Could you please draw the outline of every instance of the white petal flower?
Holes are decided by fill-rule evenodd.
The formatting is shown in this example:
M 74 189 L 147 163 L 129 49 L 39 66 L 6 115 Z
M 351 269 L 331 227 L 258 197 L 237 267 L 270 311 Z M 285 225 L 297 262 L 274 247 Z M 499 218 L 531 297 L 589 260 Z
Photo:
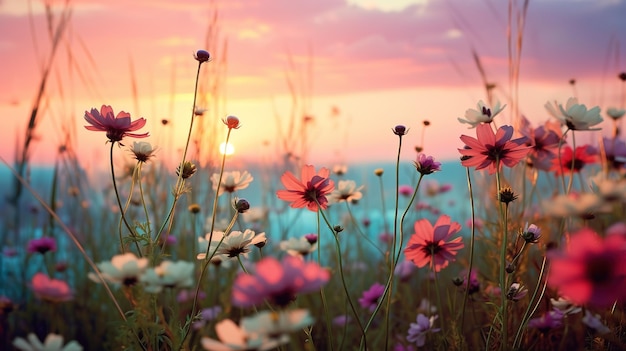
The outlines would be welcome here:
M 102 262 L 97 265 L 101 272 L 104 279 L 109 282 L 114 283 L 121 283 L 125 285 L 132 285 L 138 281 L 139 277 L 146 269 L 148 265 L 148 258 L 139 258 L 132 253 L 128 252 L 127 253 L 115 256 L 109 261 Z M 97 275 L 94 273 L 89 273 L 88 276 L 92 281 L 99 283 L 101 282 Z
M 247 229 L 243 232 L 237 231 L 233 231 L 226 235 L 222 232 L 214 232 L 212 237 L 207 233 L 204 238 L 199 238 L 200 248 L 201 252 L 197 256 L 198 259 L 204 259 L 206 256 L 206 246 L 209 240 L 211 240 L 209 251 L 209 255 L 214 254 L 223 256 L 223 258 L 235 258 L 240 255 L 247 256 L 251 249 L 251 247 L 256 245 L 260 246 L 264 245 L 267 240 L 265 233 L 256 234 L 253 230 Z
M 596 106 L 588 110 L 584 104 L 579 104 L 577 99 L 572 97 L 568 99 L 565 108 L 561 104 L 546 102 L 545 107 L 551 115 L 561 121 L 561 124 L 566 126 L 572 130 L 598 130 L 602 128 L 590 128 L 602 122 L 604 120 L 600 115 L 600 108 Z
M 502 106 L 498 100 L 492 110 L 481 100 L 477 103 L 477 109 L 470 109 L 466 110 L 465 115 L 465 119 L 458 118 L 459 122 L 463 123 L 470 124 L 470 129 L 473 128 L 482 123 L 491 123 L 494 117 L 504 109 L 506 105 Z
M 610 108 L 608 108 L 606 112 L 609 117 L 614 120 L 617 120 L 624 116 L 626 114 L 626 110 L 624 109 L 620 109 L 612 107 Z
M 195 267 L 193 263 L 184 261 L 180 261 L 174 262 L 166 260 L 156 267 L 154 269 L 150 268 L 140 277 L 140 281 L 145 284 L 145 291 L 152 293 L 159 293 L 164 288 L 187 288 L 194 285 L 194 273 Z
M 293 256 L 305 256 L 317 249 L 317 243 L 311 244 L 304 235 L 298 238 L 294 237 L 288 239 L 283 241 L 279 245 L 280 249 L 284 251 Z
M 215 327 L 216 333 L 219 340 L 215 340 L 207 337 L 202 337 L 201 340 L 202 347 L 206 350 L 215 351 L 233 351 L 256 350 L 261 351 L 273 349 L 280 345 L 280 344 L 273 340 L 264 339 L 259 337 L 251 335 L 241 328 L 230 319 L 226 319 L 217 323 Z
M 51 333 L 46 336 L 43 345 L 34 333 L 29 333 L 26 340 L 18 336 L 13 342 L 13 346 L 22 351 L 81 351 L 83 350 L 82 346 L 75 341 L 71 341 L 63 347 L 63 336 Z
M 364 186 L 357 187 L 356 182 L 352 180 L 339 180 L 338 185 L 332 192 L 328 197 L 329 204 L 332 204 L 344 201 L 348 201 L 353 202 L 360 200 L 363 196 L 361 192 Z
M 247 188 L 254 179 L 251 174 L 246 171 L 241 172 L 237 171 L 230 172 L 225 172 L 223 173 L 218 194 L 219 196 L 225 192 L 232 193 L 239 190 Z M 216 190 L 219 179 L 219 173 L 214 173 L 210 179 L 212 183 L 213 190 Z

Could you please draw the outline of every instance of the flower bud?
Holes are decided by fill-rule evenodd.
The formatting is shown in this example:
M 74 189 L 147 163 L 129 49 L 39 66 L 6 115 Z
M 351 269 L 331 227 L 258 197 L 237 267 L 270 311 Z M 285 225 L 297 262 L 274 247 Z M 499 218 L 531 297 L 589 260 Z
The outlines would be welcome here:
M 202 63 L 206 62 L 210 60 L 210 54 L 208 51 L 204 50 L 199 50 L 194 54 L 194 58 L 199 62 Z
M 397 136 L 402 136 L 407 134 L 408 132 L 407 128 L 403 125 L 396 125 L 393 130 L 394 134 L 399 135 Z
M 196 166 L 191 162 L 190 161 L 186 161 L 183 165 L 182 170 L 182 176 L 180 171 L 181 167 L 182 166 L 177 166 L 176 172 L 177 176 L 181 176 L 183 180 L 184 179 L 187 179 L 191 177 L 197 170 Z
M 248 210 L 250 209 L 250 205 L 248 201 L 244 199 L 238 199 L 235 204 L 235 209 L 240 213 L 244 213 Z
M 229 116 L 224 120 L 225 119 L 222 120 L 225 125 L 230 129 L 237 129 L 240 127 L 240 123 L 239 119 L 235 116 L 231 116 L 233 115 Z

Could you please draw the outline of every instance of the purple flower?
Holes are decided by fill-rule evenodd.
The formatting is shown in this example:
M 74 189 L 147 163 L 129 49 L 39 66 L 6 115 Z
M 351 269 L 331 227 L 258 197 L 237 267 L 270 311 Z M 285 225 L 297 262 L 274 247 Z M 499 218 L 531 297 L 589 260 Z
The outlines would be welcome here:
M 540 317 L 532 319 L 528 322 L 528 328 L 536 328 L 545 333 L 552 329 L 560 327 L 562 325 L 563 313 L 557 310 L 552 310 Z
M 412 274 L 416 268 L 412 261 L 406 260 L 401 262 L 396 266 L 394 273 L 396 275 L 399 277 L 400 281 L 405 282 L 409 280 Z
M 340 315 L 333 318 L 332 323 L 334 325 L 340 327 L 344 327 L 348 325 L 352 320 L 352 318 L 348 315 L 347 315 L 343 314 L 345 315 Z
M 424 315 L 420 313 L 418 314 L 416 319 L 416 323 L 411 323 L 408 331 L 407 340 L 408 341 L 416 344 L 416 346 L 420 347 L 424 346 L 427 333 L 434 333 L 440 331 L 440 328 L 433 328 L 434 322 L 438 317 L 437 315 L 433 316 L 429 318 Z
M 419 153 L 417 159 L 414 163 L 415 167 L 418 172 L 423 175 L 431 174 L 441 170 L 441 163 L 435 161 L 432 156 L 427 156 L 423 153 Z
M 37 239 L 33 239 L 28 242 L 27 249 L 28 253 L 41 253 L 42 255 L 48 252 L 55 252 L 57 249 L 56 241 L 50 237 L 42 237 Z
M 606 158 L 610 167 L 617 170 L 621 169 L 626 163 L 626 142 L 617 138 L 613 139 L 603 137 L 603 144 L 606 155 Z
M 528 225 L 528 223 L 527 223 L 521 235 L 524 240 L 528 243 L 538 243 L 539 239 L 541 235 L 541 229 L 534 224 Z
M 362 297 L 358 300 L 361 306 L 362 307 L 367 309 L 371 312 L 373 312 L 377 306 L 380 298 L 384 294 L 385 286 L 379 283 L 374 283 L 368 290 L 364 291 Z

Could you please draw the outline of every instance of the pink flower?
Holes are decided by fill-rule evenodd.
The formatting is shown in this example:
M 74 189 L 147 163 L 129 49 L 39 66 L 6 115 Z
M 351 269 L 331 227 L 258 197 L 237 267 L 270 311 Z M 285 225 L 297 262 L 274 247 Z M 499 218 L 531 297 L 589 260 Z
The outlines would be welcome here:
M 230 115 L 232 116 L 229 116 L 225 119 L 222 120 L 225 125 L 230 129 L 236 129 L 240 128 L 240 122 L 238 118 L 239 117 L 234 116 Z
M 306 262 L 300 258 L 292 256 L 287 256 L 280 262 L 272 257 L 267 257 L 259 261 L 256 265 L 254 274 L 241 273 L 237 277 L 233 285 L 232 301 L 234 306 L 247 307 L 261 304 L 265 299 L 279 306 L 285 306 L 295 299 L 297 294 L 308 293 L 319 289 L 328 282 L 331 273 L 314 262 Z
M 458 150 L 463 156 L 462 161 L 462 165 L 466 167 L 474 167 L 478 170 L 487 168 L 490 174 L 495 173 L 497 160 L 502 164 L 508 167 L 513 167 L 528 154 L 530 148 L 524 144 L 526 139 L 525 137 L 511 140 L 513 133 L 513 127 L 504 125 L 498 129 L 496 134 L 493 131 L 490 124 L 481 124 L 476 127 L 477 139 L 463 134 L 460 138 L 466 145 L 466 148 Z
M 556 122 L 548 122 L 544 125 L 534 129 L 530 126 L 530 122 L 524 117 L 522 117 L 522 123 L 521 134 L 527 137 L 526 144 L 532 148 L 530 149 L 528 163 L 537 169 L 547 171 L 551 168 L 553 159 L 557 157 L 559 143 L 561 134 L 560 125 Z
M 87 129 L 93 131 L 104 131 L 110 142 L 120 142 L 124 136 L 127 136 L 137 138 L 143 138 L 148 137 L 149 133 L 137 134 L 132 132 L 140 129 L 146 124 L 146 120 L 144 118 L 140 118 L 134 121 L 131 121 L 131 116 L 129 113 L 122 111 L 115 116 L 111 106 L 103 105 L 99 113 L 98 109 L 92 108 L 90 112 L 86 110 L 84 118 L 90 125 L 84 127 Z
M 28 242 L 27 249 L 28 253 L 39 253 L 44 254 L 47 252 L 55 252 L 57 249 L 57 247 L 55 239 L 50 237 L 42 237 L 37 239 L 33 239 Z
M 413 189 L 411 185 L 402 185 L 398 186 L 398 192 L 401 196 L 406 197 L 410 197 L 413 193 L 414 190 Z
M 318 204 L 322 209 L 326 209 L 328 205 L 328 200 L 325 196 L 330 194 L 334 189 L 334 182 L 328 178 L 330 173 L 327 168 L 321 168 L 318 174 L 316 174 L 314 166 L 308 165 L 304 165 L 301 170 L 301 180 L 296 178 L 293 173 L 287 171 L 281 176 L 281 181 L 287 190 L 277 190 L 277 197 L 282 200 L 291 202 L 291 208 L 302 208 L 306 207 L 311 211 L 318 211 Z
M 73 298 L 73 294 L 67 283 L 63 281 L 49 278 L 45 273 L 37 273 L 32 277 L 31 284 L 31 288 L 33 292 L 39 299 L 52 302 L 59 302 L 68 301 Z
M 425 175 L 434 173 L 441 170 L 441 162 L 436 162 L 432 156 L 427 156 L 423 153 L 419 153 L 417 159 L 414 163 L 416 169 L 420 174 Z
M 551 266 L 548 277 L 549 286 L 558 289 L 560 295 L 566 296 L 568 300 L 578 305 L 586 304 L 601 307 L 609 306 L 616 301 L 626 298 L 626 237 L 619 235 L 610 235 L 603 239 L 592 230 L 588 228 L 584 228 L 571 236 L 569 246 L 564 252 L 551 256 Z
M 413 261 L 416 266 L 421 268 L 429 264 L 434 271 L 438 272 L 443 268 L 447 267 L 450 261 L 454 261 L 454 257 L 460 249 L 464 247 L 461 237 L 446 242 L 450 237 L 460 231 L 461 227 L 459 223 L 450 221 L 450 217 L 446 215 L 441 215 L 434 226 L 425 218 L 415 222 L 415 232 L 408 241 L 407 247 L 404 251 L 406 258 Z M 476 128 L 481 128 L 481 124 Z
M 385 288 L 385 286 L 379 283 L 374 283 L 369 289 L 363 292 L 362 297 L 358 300 L 362 308 L 368 309 L 371 312 L 373 312 L 378 304 L 380 299 L 383 295 Z

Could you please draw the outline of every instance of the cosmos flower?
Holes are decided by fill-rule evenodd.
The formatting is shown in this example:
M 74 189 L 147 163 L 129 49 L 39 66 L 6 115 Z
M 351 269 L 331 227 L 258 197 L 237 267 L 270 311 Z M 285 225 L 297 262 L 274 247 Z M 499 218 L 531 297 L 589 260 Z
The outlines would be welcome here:
M 519 132 L 526 137 L 526 145 L 531 147 L 527 161 L 529 165 L 539 170 L 547 171 L 551 169 L 553 161 L 557 157 L 559 144 L 561 137 L 560 125 L 555 122 L 547 122 L 543 125 L 533 129 L 527 119 L 522 116 L 522 126 Z
M 82 351 L 83 349 L 79 343 L 75 341 L 71 341 L 64 346 L 63 344 L 64 338 L 60 335 L 51 333 L 47 335 L 43 343 L 38 338 L 34 333 L 29 333 L 26 339 L 18 337 L 13 340 L 13 346 L 22 351 Z
M 62 302 L 71 300 L 73 297 L 73 293 L 68 284 L 64 281 L 50 278 L 45 274 L 40 272 L 33 275 L 30 286 L 36 297 L 42 300 L 52 302 Z
M 570 130 L 598 130 L 602 128 L 590 128 L 602 122 L 603 119 L 600 115 L 600 108 L 596 106 L 588 110 L 585 104 L 579 104 L 577 99 L 572 97 L 568 99 L 565 108 L 561 104 L 546 102 L 545 107 L 551 115 L 557 119 Z
M 211 255 L 215 250 L 215 256 L 222 255 L 227 259 L 236 258 L 240 255 L 247 256 L 253 246 L 265 243 L 267 239 L 265 233 L 256 234 L 253 230 L 247 229 L 243 232 L 239 231 L 233 231 L 226 235 L 220 231 L 214 231 L 212 238 L 210 234 L 206 234 L 204 238 L 200 237 L 199 240 L 199 248 L 202 252 L 196 256 L 199 259 L 206 259 L 206 246 L 209 239 L 211 239 L 209 251 Z
M 27 247 L 27 251 L 30 253 L 39 253 L 43 255 L 47 252 L 55 252 L 57 249 L 57 247 L 55 239 L 51 237 L 43 237 L 36 239 L 32 239 L 28 242 Z
M 152 157 L 153 157 L 156 150 L 152 146 L 149 142 L 139 141 L 141 142 L 133 142 L 133 146 L 130 150 L 136 160 L 140 162 L 146 162 Z
M 399 185 L 398 188 L 398 192 L 401 196 L 406 197 L 410 197 L 413 193 L 413 187 L 410 185 Z
M 410 238 L 404 251 L 406 258 L 413 261 L 416 266 L 421 268 L 427 265 L 436 272 L 448 266 L 449 261 L 454 261 L 454 257 L 460 249 L 464 247 L 461 237 L 448 241 L 452 235 L 458 233 L 461 229 L 460 223 L 455 222 L 451 222 L 450 217 L 445 214 L 439 217 L 434 226 L 427 219 L 423 219 L 416 221 L 414 226 L 415 232 Z
M 105 261 L 98 264 L 97 265 L 101 272 L 103 278 L 107 281 L 113 283 L 119 283 L 128 286 L 134 285 L 135 283 L 139 281 L 139 278 L 147 268 L 148 264 L 148 259 L 144 257 L 143 258 L 139 258 L 129 251 L 128 253 L 113 256 L 112 261 Z M 90 271 L 88 278 L 97 283 L 101 282 L 98 276 L 94 273 Z
M 145 126 L 146 122 L 145 118 L 140 118 L 134 121 L 131 121 L 131 116 L 129 113 L 122 111 L 115 116 L 112 107 L 103 104 L 100 111 L 99 111 L 93 107 L 90 112 L 86 110 L 84 118 L 90 125 L 84 127 L 88 130 L 95 131 L 101 131 L 106 132 L 106 137 L 112 142 L 120 142 L 124 136 L 138 138 L 143 138 L 148 137 L 149 133 L 138 134 L 136 133 L 130 133 L 140 129 Z
M 550 302 L 554 309 L 560 311 L 564 315 L 572 315 L 580 312 L 582 309 L 581 307 L 574 304 L 567 299 L 563 297 L 559 297 L 558 299 L 550 298 Z
M 254 178 L 246 171 L 241 172 L 237 171 L 233 171 L 231 172 L 224 172 L 222 178 L 219 190 L 218 195 L 220 195 L 226 192 L 230 193 L 247 188 Z M 212 183 L 212 187 L 214 191 L 217 190 L 218 183 L 220 174 L 215 172 L 210 179 Z
M 466 144 L 466 148 L 458 150 L 463 156 L 462 161 L 462 165 L 466 167 L 474 167 L 478 170 L 487 168 L 490 174 L 496 173 L 496 165 L 498 160 L 507 167 L 513 167 L 529 153 L 529 147 L 525 145 L 526 137 L 511 140 L 513 133 L 513 127 L 509 126 L 501 126 L 495 134 L 490 125 L 482 124 L 477 126 L 476 130 L 477 138 L 463 135 L 459 138 Z
M 441 170 L 441 162 L 436 162 L 432 156 L 427 156 L 421 152 L 417 157 L 417 161 L 414 161 L 414 165 L 417 171 L 418 172 L 423 175 L 427 175 Z
M 621 169 L 626 163 L 626 142 L 623 140 L 604 137 L 603 140 L 603 146 L 606 157 L 609 167 L 615 170 Z
M 383 295 L 385 288 L 385 286 L 379 283 L 374 283 L 369 289 L 363 292 L 362 296 L 358 300 L 361 307 L 367 309 L 371 312 L 373 312 L 378 304 L 380 299 Z
M 554 158 L 553 161 L 552 170 L 558 175 L 565 173 L 567 174 L 571 173 L 573 165 L 573 172 L 577 173 L 588 164 L 592 164 L 597 162 L 597 151 L 590 145 L 577 146 L 574 152 L 570 146 L 564 146 L 561 151 L 560 164 L 558 158 Z
M 535 328 L 545 333 L 553 329 L 561 327 L 563 318 L 563 313 L 557 310 L 552 310 L 537 318 L 530 319 L 527 326 L 529 328 Z
M 404 282 L 408 281 L 411 277 L 416 267 L 415 266 L 411 261 L 405 260 L 397 264 L 397 265 L 394 271 L 394 275 L 398 277 L 399 277 L 400 281 Z
M 592 230 L 587 227 L 571 235 L 569 245 L 564 252 L 551 255 L 551 265 L 548 277 L 548 285 L 556 289 L 574 303 L 580 305 L 587 304 L 591 306 L 604 307 L 609 306 L 617 300 L 623 300 L 626 296 L 626 237 L 614 234 L 603 239 Z
M 612 107 L 611 107 L 606 110 L 606 114 L 612 119 L 617 121 L 618 120 L 623 117 L 626 113 L 626 110 L 624 109 L 620 109 Z
M 279 247 L 282 250 L 293 256 L 302 257 L 306 256 L 317 249 L 317 242 L 312 242 L 305 236 L 300 237 L 293 237 L 286 240 L 280 242 Z
M 521 237 L 527 242 L 525 243 L 538 243 L 539 239 L 541 236 L 541 229 L 534 224 L 530 224 L 530 227 L 527 222 L 525 226 L 525 227 L 521 233 Z
M 159 293 L 165 288 L 188 288 L 194 285 L 194 273 L 195 267 L 193 263 L 184 261 L 180 261 L 174 262 L 166 260 L 154 268 L 149 268 L 141 275 L 140 280 L 145 286 L 145 291 L 151 293 Z
M 339 203 L 343 201 L 350 202 L 356 202 L 364 196 L 361 192 L 364 186 L 357 187 L 356 182 L 352 180 L 339 180 L 337 188 L 334 190 L 332 192 L 328 197 L 329 204 Z
M 527 288 L 526 288 L 519 283 L 514 282 L 516 283 L 512 283 L 508 290 L 506 295 L 507 299 L 514 301 L 518 301 L 525 297 L 526 296 L 528 292 Z
M 298 257 L 286 256 L 280 261 L 272 257 L 267 257 L 257 262 L 253 274 L 240 273 L 235 280 L 233 285 L 232 298 L 233 306 L 246 307 L 257 305 L 267 300 L 279 306 L 285 306 L 295 299 L 297 294 L 308 293 L 319 289 L 328 282 L 330 275 L 329 271 L 321 267 L 316 262 L 306 262 Z
M 545 215 L 550 216 L 563 218 L 572 217 L 577 217 L 586 218 L 596 213 L 605 211 L 603 199 L 596 194 L 587 192 L 585 193 L 570 192 L 569 194 L 561 194 L 549 199 L 542 201 L 541 207 Z
M 471 124 L 469 128 L 474 128 L 483 123 L 487 124 L 492 122 L 493 118 L 503 110 L 507 105 L 502 106 L 498 100 L 492 111 L 481 99 L 477 104 L 477 109 L 467 109 L 465 113 L 465 119 L 459 118 L 458 119 L 459 122 L 467 124 Z
M 302 208 L 306 207 L 311 211 L 318 211 L 318 202 L 321 209 L 326 209 L 328 204 L 328 200 L 326 196 L 330 194 L 334 189 L 334 182 L 328 178 L 330 171 L 326 168 L 321 168 L 318 174 L 316 174 L 314 166 L 308 165 L 304 165 L 301 170 L 301 178 L 299 179 L 294 176 L 294 174 L 288 171 L 281 176 L 281 181 L 286 189 L 277 191 L 277 195 L 279 199 L 290 202 L 292 208 Z
M 418 314 L 416 319 L 416 323 L 411 323 L 408 331 L 407 340 L 412 343 L 415 343 L 416 346 L 420 347 L 424 346 L 426 339 L 426 334 L 431 333 L 439 332 L 441 328 L 434 328 L 434 323 L 438 316 L 436 315 L 429 317 L 431 318 L 427 317 L 422 313 Z

